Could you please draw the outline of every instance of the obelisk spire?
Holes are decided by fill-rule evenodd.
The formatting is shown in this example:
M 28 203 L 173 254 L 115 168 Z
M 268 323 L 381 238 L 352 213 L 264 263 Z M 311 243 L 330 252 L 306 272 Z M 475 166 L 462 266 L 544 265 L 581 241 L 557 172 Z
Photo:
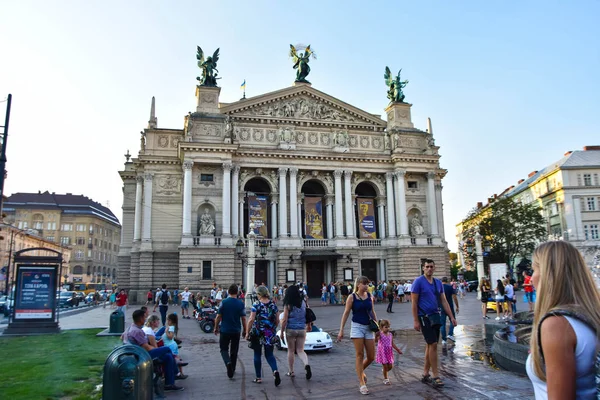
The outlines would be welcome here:
M 157 128 L 157 118 L 155 114 L 155 98 L 153 95 L 151 105 L 150 118 L 148 122 L 148 129 L 153 129 Z
M 431 118 L 428 117 L 427 120 L 427 132 L 432 135 L 433 133 L 432 129 Z

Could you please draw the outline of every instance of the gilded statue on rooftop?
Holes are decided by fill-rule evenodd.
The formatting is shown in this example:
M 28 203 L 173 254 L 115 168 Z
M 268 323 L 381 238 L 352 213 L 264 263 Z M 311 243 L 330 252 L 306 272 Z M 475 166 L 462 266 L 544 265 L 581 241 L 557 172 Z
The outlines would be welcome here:
M 295 82 L 299 82 L 310 83 L 306 78 L 310 72 L 310 68 L 308 64 L 310 57 L 316 58 L 315 53 L 310 49 L 310 45 L 305 47 L 302 45 L 297 45 L 298 49 L 294 46 L 290 44 L 290 57 L 292 57 L 294 64 L 293 68 L 297 69 L 296 78 Z M 304 52 L 297 53 L 297 51 L 301 51 L 304 50 Z

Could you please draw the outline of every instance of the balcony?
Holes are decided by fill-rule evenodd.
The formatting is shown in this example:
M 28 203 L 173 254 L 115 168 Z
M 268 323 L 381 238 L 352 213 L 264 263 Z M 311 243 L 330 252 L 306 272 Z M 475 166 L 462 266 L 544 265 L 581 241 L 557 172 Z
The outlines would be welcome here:
M 221 237 L 219 236 L 214 237 L 194 236 L 193 239 L 193 245 L 196 246 L 221 246 Z
M 381 239 L 358 239 L 358 247 L 381 247 Z
M 328 247 L 329 245 L 329 240 L 327 239 L 304 239 L 303 242 L 303 246 L 306 247 L 313 248 Z

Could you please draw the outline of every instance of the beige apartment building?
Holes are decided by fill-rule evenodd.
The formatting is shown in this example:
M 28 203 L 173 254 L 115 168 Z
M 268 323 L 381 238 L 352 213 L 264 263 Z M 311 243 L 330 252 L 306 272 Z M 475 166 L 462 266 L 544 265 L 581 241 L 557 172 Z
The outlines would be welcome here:
M 85 283 L 89 282 L 106 283 L 116 283 L 117 257 L 121 232 L 121 226 L 115 215 L 106 207 L 82 195 L 48 193 L 49 191 L 34 193 L 15 193 L 6 199 L 3 206 L 5 216 L 5 223 L 10 223 L 21 232 L 27 232 L 29 235 L 43 237 L 44 243 L 70 249 L 70 263 L 63 266 L 61 282 Z

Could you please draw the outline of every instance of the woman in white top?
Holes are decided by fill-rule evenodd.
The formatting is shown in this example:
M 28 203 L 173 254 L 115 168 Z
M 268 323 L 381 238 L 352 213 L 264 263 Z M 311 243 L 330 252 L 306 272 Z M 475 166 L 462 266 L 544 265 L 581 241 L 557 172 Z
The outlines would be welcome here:
M 505 291 L 505 297 L 504 299 L 506 307 L 502 307 L 504 308 L 504 314 L 503 319 L 512 319 L 513 315 L 512 310 L 512 304 L 514 296 L 514 288 L 511 283 L 509 279 L 506 279 L 502 282 L 504 283 Z
M 590 271 L 578 250 L 566 241 L 551 241 L 542 244 L 534 251 L 532 283 L 536 289 L 536 298 L 533 327 L 531 338 L 531 351 L 526 363 L 527 373 L 533 384 L 536 399 L 596 399 L 595 365 L 596 349 L 598 342 L 598 333 L 600 329 L 600 296 Z M 581 317 L 546 315 L 556 310 L 566 310 Z M 585 319 L 591 327 L 580 320 Z

